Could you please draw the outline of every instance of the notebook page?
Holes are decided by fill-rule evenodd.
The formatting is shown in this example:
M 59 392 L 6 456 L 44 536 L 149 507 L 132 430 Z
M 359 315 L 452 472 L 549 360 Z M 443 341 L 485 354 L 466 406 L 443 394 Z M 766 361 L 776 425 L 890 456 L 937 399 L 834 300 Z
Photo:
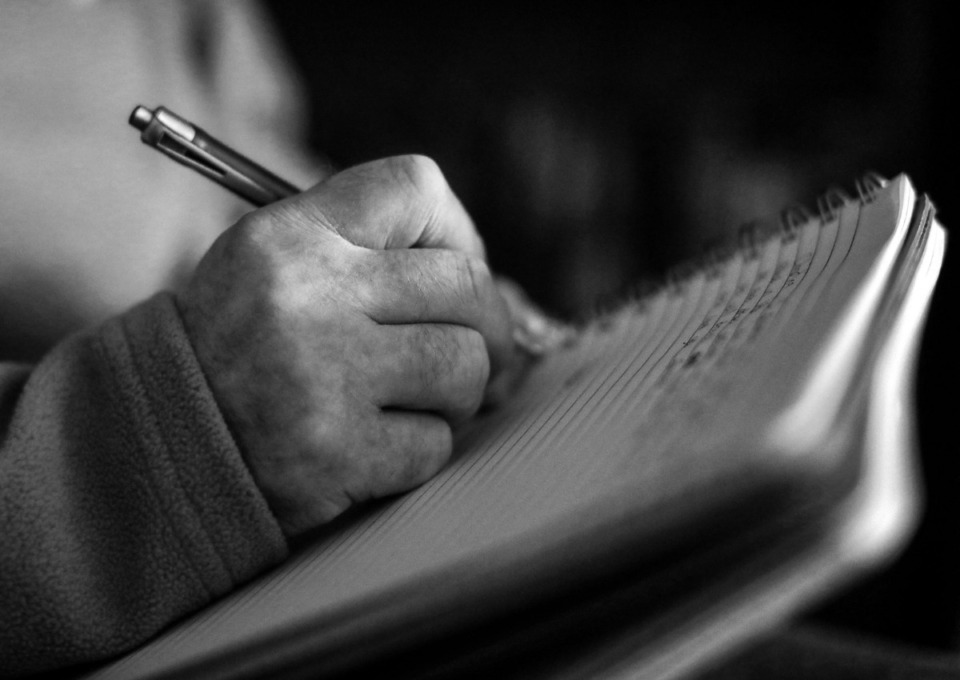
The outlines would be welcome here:
M 787 250 L 786 239 L 792 239 L 790 231 L 780 236 L 767 239 L 766 243 L 759 246 L 758 263 L 758 269 L 753 283 L 748 293 L 726 328 L 721 330 L 717 339 L 717 350 L 722 349 L 728 341 L 736 344 L 742 339 L 746 339 L 745 328 L 751 324 L 759 310 L 758 305 L 761 300 L 773 283 L 774 274 L 780 258 L 781 250 Z
M 853 379 L 857 356 L 866 339 L 870 320 L 880 304 L 897 258 L 903 247 L 914 211 L 916 196 L 908 180 L 901 176 L 889 183 L 880 196 L 858 209 L 856 223 L 852 219 L 853 209 L 843 212 L 840 234 L 850 233 L 849 244 L 844 252 L 843 265 L 828 266 L 818 295 L 803 298 L 799 303 L 807 308 L 800 311 L 810 321 L 813 331 L 826 336 L 815 369 L 802 383 L 803 389 L 788 411 L 781 415 L 771 429 L 771 437 L 787 442 L 798 452 L 826 434 L 845 394 L 845 385 Z M 850 301 L 844 293 L 855 281 L 859 284 L 856 295 Z M 830 320 L 842 315 L 842 322 L 834 326 Z
M 675 389 L 682 386 L 687 393 L 701 393 L 705 396 L 716 391 L 707 389 L 707 383 L 720 377 L 716 373 L 716 358 L 727 355 L 731 340 L 746 341 L 748 336 L 736 333 L 742 323 L 747 323 L 756 313 L 756 306 L 769 285 L 780 251 L 783 233 L 769 238 L 758 247 L 751 247 L 749 251 L 749 277 L 744 277 L 719 318 L 686 360 L 685 372 L 682 378 L 674 377 L 672 383 Z
M 712 331 L 737 290 L 743 276 L 744 266 L 743 253 L 733 253 L 722 265 L 708 267 L 706 273 L 710 280 L 710 295 L 704 301 L 703 313 L 698 322 L 692 323 L 686 330 L 685 334 L 677 338 L 671 350 L 661 363 L 662 368 L 651 382 L 636 381 L 628 393 L 604 410 L 599 425 L 607 427 L 609 423 L 623 420 L 625 412 L 629 412 L 629 417 L 639 420 L 645 417 L 648 405 L 654 402 L 668 386 L 664 384 L 669 380 L 673 369 L 681 361 L 680 357 L 693 351 L 700 340 Z
M 155 642 L 93 675 L 98 678 L 130 677 L 174 670 L 214 654 L 253 645 L 267 631 L 279 631 L 308 622 L 317 627 L 334 626 L 355 603 L 449 566 L 482 563 L 489 554 L 508 549 L 518 554 L 534 551 L 547 527 L 574 535 L 587 530 L 593 507 L 613 489 L 629 489 L 629 503 L 648 503 L 680 492 L 694 479 L 706 480 L 718 472 L 695 455 L 715 440 L 701 433 L 684 457 L 669 447 L 671 442 L 717 426 L 707 414 L 699 419 L 667 410 L 664 394 L 721 403 L 728 393 L 699 395 L 685 386 L 690 371 L 665 371 L 682 355 L 693 357 L 697 347 L 706 347 L 730 324 L 764 314 L 778 322 L 774 308 L 783 309 L 805 285 L 789 285 L 780 263 L 789 259 L 790 248 L 767 242 L 752 255 L 738 251 L 717 265 L 585 328 L 577 341 L 542 360 L 507 408 L 484 415 L 459 435 L 455 457 L 433 480 L 320 540 L 268 574 L 161 635 Z M 827 223 L 812 238 L 806 225 L 800 232 L 792 275 L 813 287 L 827 269 L 813 264 L 832 260 L 834 223 Z M 737 337 L 738 347 L 765 342 L 768 332 L 732 334 L 714 350 L 716 361 L 724 363 Z M 750 361 L 730 359 L 728 391 L 740 379 L 750 382 Z M 760 306 L 774 279 L 783 283 L 765 306 Z M 801 263 L 810 260 L 805 274 Z
M 760 332 L 770 320 L 778 316 L 786 300 L 791 299 L 793 290 L 804 280 L 811 269 L 818 273 L 823 266 L 814 266 L 814 257 L 819 252 L 828 252 L 827 240 L 832 243 L 838 225 L 836 220 L 830 220 L 824 225 L 811 220 L 799 228 L 795 239 L 792 234 L 788 236 L 788 247 L 781 249 L 783 253 L 774 276 L 775 283 L 769 287 L 758 303 L 758 314 L 751 330 L 751 337 Z M 821 237 L 825 243 L 820 245 Z
M 695 275 L 687 285 L 682 285 L 676 293 L 687 298 L 687 313 L 677 320 L 659 342 L 652 353 L 642 365 L 628 365 L 613 383 L 601 386 L 603 393 L 602 400 L 594 404 L 584 399 L 580 411 L 585 414 L 576 418 L 570 429 L 579 438 L 564 443 L 575 447 L 585 435 L 589 440 L 590 433 L 605 430 L 611 421 L 616 422 L 622 415 L 622 408 L 625 402 L 637 403 L 639 395 L 649 392 L 684 331 L 692 332 L 701 321 L 704 307 L 709 304 L 714 296 L 709 294 L 716 289 L 716 281 L 707 281 L 703 275 Z

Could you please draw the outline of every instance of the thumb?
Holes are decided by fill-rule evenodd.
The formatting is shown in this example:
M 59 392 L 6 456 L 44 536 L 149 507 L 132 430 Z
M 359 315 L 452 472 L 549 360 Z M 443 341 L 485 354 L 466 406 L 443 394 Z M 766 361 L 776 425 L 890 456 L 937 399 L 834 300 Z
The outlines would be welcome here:
M 297 218 L 317 228 L 329 229 L 355 245 L 378 250 L 420 247 L 456 250 L 486 259 L 484 246 L 471 219 L 447 183 L 437 164 L 426 156 L 406 155 L 376 160 L 349 168 L 329 177 L 311 189 L 283 202 Z

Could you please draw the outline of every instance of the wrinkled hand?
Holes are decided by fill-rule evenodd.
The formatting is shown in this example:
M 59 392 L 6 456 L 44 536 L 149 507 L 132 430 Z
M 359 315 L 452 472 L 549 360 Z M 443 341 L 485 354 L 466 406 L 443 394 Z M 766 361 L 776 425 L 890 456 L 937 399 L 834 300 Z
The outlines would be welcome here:
M 186 329 L 215 396 L 257 482 L 286 534 L 291 537 L 332 519 L 354 503 L 410 489 L 435 474 L 452 453 L 451 426 L 476 413 L 492 376 L 513 374 L 523 362 L 514 348 L 512 314 L 486 266 L 483 246 L 473 224 L 432 160 L 407 156 L 372 162 L 337 173 L 303 194 L 249 214 L 220 237 L 200 263 L 189 286 L 178 298 Z

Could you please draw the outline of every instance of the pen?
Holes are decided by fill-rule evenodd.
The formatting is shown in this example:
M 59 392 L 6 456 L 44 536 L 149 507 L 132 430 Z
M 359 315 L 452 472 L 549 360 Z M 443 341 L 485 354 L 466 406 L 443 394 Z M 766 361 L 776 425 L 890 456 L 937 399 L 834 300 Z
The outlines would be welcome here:
M 131 125 L 141 131 L 141 140 L 146 144 L 155 148 L 175 161 L 192 169 L 209 178 L 258 207 L 300 192 L 298 188 L 220 142 L 195 125 L 161 106 L 152 111 L 144 106 L 137 106 L 128 118 Z

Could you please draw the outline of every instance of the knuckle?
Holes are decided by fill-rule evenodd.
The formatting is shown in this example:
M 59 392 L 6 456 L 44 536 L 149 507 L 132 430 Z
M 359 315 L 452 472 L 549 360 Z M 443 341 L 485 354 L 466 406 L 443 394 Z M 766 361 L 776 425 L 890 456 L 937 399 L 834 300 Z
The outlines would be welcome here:
M 202 264 L 207 265 L 212 262 L 220 266 L 232 266 L 248 260 L 257 252 L 256 237 L 257 230 L 252 218 L 248 215 L 241 218 L 228 229 L 219 235 L 203 258 Z
M 397 449 L 390 454 L 394 462 L 392 473 L 394 477 L 391 486 L 407 489 L 412 488 L 427 481 L 439 471 L 452 454 L 453 446 L 452 432 L 448 423 L 440 418 L 429 417 L 421 420 L 417 425 L 406 432 L 405 440 L 397 443 Z
M 482 336 L 472 329 L 456 328 L 450 335 L 441 355 L 436 361 L 437 381 L 447 405 L 447 411 L 454 420 L 470 416 L 478 410 L 482 402 L 484 390 L 489 374 L 489 360 Z
M 388 166 L 392 174 L 399 182 L 407 187 L 415 194 L 425 197 L 437 197 L 443 195 L 447 189 L 447 184 L 444 176 L 436 162 L 427 156 L 412 154 L 393 157 L 387 160 Z
M 429 425 L 422 428 L 418 438 L 420 443 L 413 448 L 413 453 L 407 457 L 407 463 L 404 473 L 410 487 L 423 483 L 435 475 L 443 466 L 452 454 L 453 446 L 452 432 L 448 423 L 441 419 L 431 420 Z
M 438 418 L 430 429 L 428 436 L 424 438 L 427 444 L 424 448 L 424 452 L 430 462 L 430 466 L 435 471 L 444 465 L 453 453 L 453 434 L 449 424 Z
M 436 327 L 428 325 L 421 325 L 412 339 L 414 345 L 413 352 L 420 377 L 420 383 L 426 390 L 434 390 L 441 384 L 445 376 L 449 374 L 453 365 L 451 348 L 447 338 L 444 333 L 438 331 Z
M 225 254 L 235 267 L 242 268 L 248 275 L 269 276 L 280 269 L 284 260 L 282 250 L 276 236 L 277 229 L 273 219 L 267 212 L 256 211 L 241 217 L 226 234 Z
M 472 415 L 479 409 L 490 371 L 490 363 L 484 340 L 480 333 L 471 329 L 460 327 L 442 328 L 423 326 L 413 341 L 415 345 L 414 353 L 418 366 L 419 383 L 426 392 L 439 396 L 445 406 L 444 411 L 456 418 Z
M 471 306 L 483 303 L 487 298 L 492 282 L 492 276 L 489 268 L 485 261 L 478 257 L 466 254 L 457 253 L 458 258 L 457 267 L 458 278 L 457 276 L 458 291 L 464 304 Z
M 485 343 L 479 332 L 469 329 L 465 329 L 459 332 L 460 340 L 459 362 L 455 370 L 458 392 L 461 396 L 460 408 L 471 415 L 479 409 L 490 372 L 490 362 Z
M 265 249 L 270 246 L 274 223 L 268 212 L 264 211 L 254 211 L 244 215 L 237 221 L 232 230 L 233 241 L 240 247 L 254 249 Z
M 396 473 L 396 479 L 392 482 L 399 487 L 408 489 L 428 479 L 431 475 L 428 456 L 425 451 L 411 448 L 404 451 L 397 456 L 398 462 Z
M 424 415 L 399 427 L 381 419 L 379 426 L 372 426 L 378 445 L 367 448 L 363 461 L 364 484 L 370 489 L 368 495 L 376 497 L 391 493 L 408 490 L 426 481 L 436 474 L 453 452 L 453 439 L 450 427 L 443 419 L 433 416 Z

